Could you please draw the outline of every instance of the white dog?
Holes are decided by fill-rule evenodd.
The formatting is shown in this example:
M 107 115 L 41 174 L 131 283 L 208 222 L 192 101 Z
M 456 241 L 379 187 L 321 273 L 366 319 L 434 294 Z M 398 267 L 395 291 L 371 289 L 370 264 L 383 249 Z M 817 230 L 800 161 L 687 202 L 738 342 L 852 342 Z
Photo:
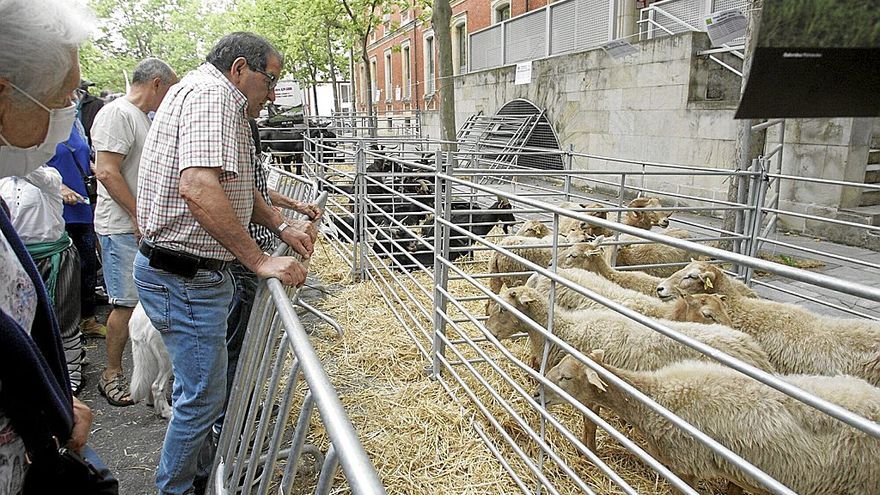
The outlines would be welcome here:
M 130 393 L 132 400 L 136 402 L 146 399 L 148 405 L 152 404 L 157 415 L 169 420 L 172 416 L 172 409 L 166 398 L 165 389 L 169 379 L 172 375 L 172 367 L 169 355 L 160 333 L 153 326 L 141 305 L 137 303 L 129 323 L 129 334 L 132 344 L 132 350 L 134 365 Z

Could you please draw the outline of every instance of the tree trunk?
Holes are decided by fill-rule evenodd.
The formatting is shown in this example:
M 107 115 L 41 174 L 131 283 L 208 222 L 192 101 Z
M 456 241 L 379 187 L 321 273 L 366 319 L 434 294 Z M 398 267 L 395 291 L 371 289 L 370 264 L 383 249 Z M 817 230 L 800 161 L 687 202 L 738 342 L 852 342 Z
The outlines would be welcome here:
M 440 149 L 452 151 L 456 150 L 455 98 L 454 91 L 451 28 L 451 11 L 450 0 L 434 0 L 433 4 L 432 19 L 438 50 L 439 81 L 437 87 L 440 99 L 441 135 L 442 144 Z
M 318 86 L 317 77 L 317 68 L 313 65 L 310 70 L 312 81 L 313 111 L 312 115 L 316 118 L 319 114 L 318 102 L 317 93 L 317 84 Z
M 763 151 L 766 140 L 766 130 L 754 134 L 750 128 L 759 121 L 749 119 L 743 119 L 738 122 L 735 150 L 736 169 L 745 170 L 749 168 L 753 159 L 757 158 Z M 763 0 L 751 0 L 751 13 L 747 30 L 743 66 L 743 77 L 741 91 L 745 89 L 754 55 L 763 4 Z M 724 229 L 731 232 L 735 232 L 737 212 L 730 210 L 725 212 L 724 223 Z M 737 202 L 739 194 L 739 181 L 733 178 L 729 184 L 727 198 L 729 202 Z M 730 250 L 732 246 L 730 241 L 725 241 L 721 247 Z M 748 189 L 744 193 L 748 194 Z M 745 183 L 747 189 L 748 183 Z
M 326 29 L 326 39 L 328 54 L 330 78 L 332 86 L 332 90 L 334 105 L 334 112 L 338 113 L 341 109 L 341 105 L 339 97 L 338 84 L 336 73 L 336 69 L 333 49 L 332 46 L 329 26 Z
M 370 137 L 377 138 L 377 132 L 374 112 L 373 101 L 372 75 L 367 48 L 367 42 L 369 33 L 366 33 L 362 41 L 362 52 L 361 57 L 365 67 L 364 74 L 364 83 L 366 91 L 366 110 Z

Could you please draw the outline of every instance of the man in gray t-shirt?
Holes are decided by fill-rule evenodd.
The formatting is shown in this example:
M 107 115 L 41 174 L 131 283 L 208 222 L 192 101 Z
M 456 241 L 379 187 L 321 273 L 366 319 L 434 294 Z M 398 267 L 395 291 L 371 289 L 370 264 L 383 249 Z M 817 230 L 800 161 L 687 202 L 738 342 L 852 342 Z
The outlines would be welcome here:
M 177 74 L 164 62 L 155 58 L 148 58 L 139 63 L 133 72 L 130 90 L 126 95 L 115 100 L 100 110 L 91 129 L 92 140 L 96 153 L 96 174 L 99 180 L 98 197 L 95 213 L 95 229 L 101 245 L 104 278 L 112 309 L 107 322 L 107 348 L 108 360 L 98 384 L 99 391 L 113 406 L 126 406 L 132 404 L 122 367 L 122 355 L 128 339 L 128 323 L 138 298 L 132 275 L 134 258 L 141 235 L 136 218 L 136 196 L 139 164 L 144 143 L 151 124 L 148 114 L 157 110 L 169 88 L 178 81 Z

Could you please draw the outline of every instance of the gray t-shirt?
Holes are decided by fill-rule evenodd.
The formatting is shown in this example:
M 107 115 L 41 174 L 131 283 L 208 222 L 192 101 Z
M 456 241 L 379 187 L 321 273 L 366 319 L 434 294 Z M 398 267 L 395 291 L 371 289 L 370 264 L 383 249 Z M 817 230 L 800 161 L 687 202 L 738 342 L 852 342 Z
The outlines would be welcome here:
M 120 97 L 103 107 L 98 113 L 91 129 L 92 142 L 96 152 L 105 151 L 127 155 L 121 164 L 121 173 L 132 195 L 136 196 L 139 164 L 144 143 L 150 128 L 151 122 L 145 113 L 134 105 L 125 97 Z M 103 235 L 129 233 L 134 233 L 134 227 L 127 212 L 111 198 L 105 187 L 99 183 L 97 204 L 95 211 L 95 232 Z

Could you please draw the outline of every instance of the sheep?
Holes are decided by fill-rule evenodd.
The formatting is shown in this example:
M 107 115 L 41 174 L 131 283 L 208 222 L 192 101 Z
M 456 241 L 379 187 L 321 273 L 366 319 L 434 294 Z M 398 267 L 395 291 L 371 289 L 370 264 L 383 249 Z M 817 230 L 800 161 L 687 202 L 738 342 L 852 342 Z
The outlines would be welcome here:
M 576 268 L 557 269 L 557 274 L 577 284 L 649 317 L 663 319 L 679 319 L 677 315 L 686 314 L 686 310 L 681 310 L 679 305 L 691 303 L 697 304 L 691 300 L 680 301 L 671 304 L 654 297 L 648 296 L 642 293 L 621 287 L 592 272 Z M 561 284 L 556 284 L 555 295 L 555 304 L 566 310 L 605 309 L 605 306 Z M 545 295 L 549 294 L 551 279 L 535 274 L 530 277 L 525 285 L 536 289 Z M 728 325 L 730 321 L 724 312 L 716 310 L 707 312 L 714 320 L 707 316 L 702 319 L 688 320 L 702 323 L 718 323 Z M 718 300 L 713 302 L 715 307 L 722 307 L 722 301 Z M 698 304 L 702 306 L 709 304 L 703 301 Z
M 573 218 L 559 215 L 559 232 L 565 235 L 572 231 L 585 231 L 590 237 L 597 237 L 601 235 L 611 235 L 610 231 L 602 227 L 592 225 L 587 222 L 582 222 Z M 558 206 L 562 208 L 574 210 L 589 209 L 600 209 L 605 207 L 602 204 L 596 203 L 582 203 L 564 202 Z M 607 212 L 603 211 L 594 211 L 592 212 L 582 212 L 588 215 L 603 219 L 607 219 Z
M 523 237 L 540 238 L 551 235 L 551 231 L 545 224 L 538 220 L 530 219 L 525 221 L 515 235 Z
M 704 266 L 705 262 L 700 261 L 690 263 L 667 278 L 659 281 L 655 288 L 655 293 L 661 298 L 675 297 L 677 289 L 689 294 L 701 293 L 718 294 L 753 298 L 758 298 L 757 294 L 749 287 L 737 279 L 713 276 L 712 279 L 701 278 L 703 272 L 700 267 Z M 694 288 L 700 286 L 699 291 Z
M 875 386 L 880 385 L 880 323 L 865 319 L 845 319 L 816 314 L 792 304 L 743 297 L 728 288 L 731 281 L 719 268 L 706 262 L 694 261 L 684 271 L 689 276 L 671 278 L 661 284 L 662 290 L 657 292 L 666 295 L 671 286 L 690 294 L 711 290 L 726 293 L 722 297 L 733 323 L 732 327 L 755 337 L 769 354 L 771 361 L 781 374 L 792 374 L 799 373 L 825 375 L 847 374 L 862 378 Z
M 850 427 L 780 392 L 726 367 L 714 363 L 685 361 L 651 371 L 630 370 L 605 362 L 603 351 L 597 350 L 590 354 L 591 359 L 695 427 L 723 444 L 760 469 L 798 493 L 809 495 L 836 494 L 864 495 L 880 493 L 880 443 L 868 434 Z M 570 355 L 547 373 L 547 379 L 587 406 L 596 405 L 613 410 L 641 434 L 650 453 L 693 485 L 696 478 L 721 478 L 755 493 L 768 493 L 756 481 L 711 451 L 688 434 L 615 386 L 606 384 L 595 372 Z M 797 375 L 779 377 L 784 381 L 875 421 L 880 417 L 880 390 L 861 379 L 843 375 L 833 377 Z M 548 389 L 544 396 L 548 405 L 563 402 L 559 395 Z
M 554 308 L 553 334 L 583 353 L 596 348 L 607 349 L 615 365 L 637 370 L 656 369 L 670 363 L 686 359 L 708 359 L 700 353 L 616 312 L 604 310 L 568 312 L 560 308 Z M 721 325 L 709 325 L 696 323 L 663 321 L 670 328 L 724 352 L 754 366 L 767 371 L 773 370 L 764 352 L 751 337 Z M 526 332 L 529 336 L 530 365 L 535 369 L 543 353 L 545 336 L 496 302 L 491 302 L 485 327 L 498 339 L 508 338 L 517 333 Z M 548 324 L 549 306 L 546 296 L 534 289 L 526 286 L 506 290 L 500 297 L 536 323 L 546 328 Z M 585 444 L 595 447 L 595 424 L 585 420 Z M 563 350 L 553 344 L 548 359 L 548 366 L 555 366 L 563 356 Z
M 515 235 L 506 237 L 500 240 L 496 245 L 507 248 L 530 261 L 543 267 L 549 267 L 553 260 L 553 254 L 552 245 L 554 241 L 552 233 L 539 238 L 539 234 L 549 231 L 544 224 L 536 220 L 527 220 Z M 523 285 L 529 278 L 530 274 L 514 275 L 510 273 L 532 271 L 529 267 L 499 252 L 493 252 L 487 262 L 488 272 L 499 275 L 490 279 L 490 289 L 497 294 L 503 286 L 512 287 Z M 587 234 L 583 231 L 572 230 L 567 233 L 565 241 L 557 240 L 558 243 L 565 242 L 566 244 L 584 242 Z M 564 245 L 557 248 L 564 249 Z
M 545 267 L 549 266 L 552 260 L 552 248 L 538 246 L 545 246 L 552 243 L 552 236 L 539 238 L 518 236 L 514 235 L 500 239 L 497 245 L 508 249 L 514 253 L 540 266 Z M 499 252 L 492 252 L 488 261 L 488 273 L 501 274 L 530 271 L 530 268 Z M 530 275 L 499 275 L 490 279 L 490 289 L 496 294 L 500 292 L 502 286 L 513 287 L 524 284 Z
M 623 215 L 622 223 L 638 228 L 649 230 L 654 226 L 658 226 L 662 228 L 667 228 L 669 224 L 669 218 L 673 212 L 653 211 L 637 211 L 646 208 L 662 208 L 659 198 L 651 197 L 634 198 L 627 206 L 633 210 L 628 211 Z M 566 233 L 572 230 L 581 230 L 590 233 L 593 237 L 604 236 L 609 236 L 613 234 L 609 229 L 593 225 L 588 222 L 582 222 L 566 217 L 560 217 L 560 232 Z M 604 206 L 598 203 L 584 204 L 566 202 L 559 205 L 563 208 L 572 209 L 603 208 Z M 592 212 L 587 215 L 607 219 L 607 212 Z M 574 224 L 580 222 L 580 229 L 578 229 Z
M 597 248 L 596 244 L 586 243 L 580 243 L 569 247 L 559 255 L 558 266 L 562 268 L 579 268 L 593 272 L 622 287 L 651 296 L 657 296 L 657 286 L 663 279 L 638 271 L 619 271 L 609 265 L 602 250 Z
M 630 266 L 656 264 L 669 264 L 676 263 L 681 264 L 689 262 L 699 255 L 691 251 L 659 243 L 626 244 L 618 246 L 615 266 Z M 678 266 L 667 266 L 641 269 L 640 271 L 659 277 L 667 277 L 679 269 Z M 691 237 L 691 233 L 683 229 L 671 229 L 661 233 L 668 236 L 681 239 L 687 239 Z M 626 242 L 644 241 L 644 239 L 628 235 L 622 235 L 619 240 Z M 608 246 L 604 248 L 606 259 L 610 260 L 613 252 L 613 246 Z
M 584 243 L 579 243 L 568 248 L 559 255 L 559 266 L 563 268 L 581 268 L 598 274 L 620 286 L 651 296 L 657 296 L 664 298 L 664 294 L 659 293 L 659 285 L 665 280 L 640 271 L 620 271 L 609 265 L 608 261 L 601 250 L 596 248 L 596 244 Z M 757 294 L 740 280 L 730 280 L 729 288 L 744 297 L 757 298 Z M 668 291 L 670 296 L 675 295 L 672 291 Z

